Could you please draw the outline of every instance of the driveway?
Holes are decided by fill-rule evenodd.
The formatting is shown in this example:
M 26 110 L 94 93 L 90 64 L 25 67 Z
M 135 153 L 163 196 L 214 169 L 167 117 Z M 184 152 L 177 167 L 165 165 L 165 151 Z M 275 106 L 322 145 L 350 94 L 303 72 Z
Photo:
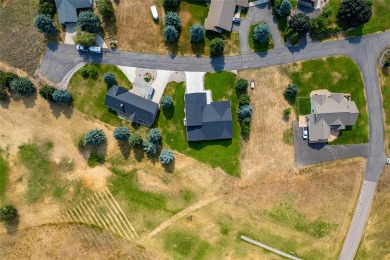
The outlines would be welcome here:
M 294 141 L 295 155 L 295 162 L 296 166 L 302 166 L 325 162 L 334 160 L 343 159 L 355 157 L 367 157 L 368 151 L 368 144 L 337 145 L 315 144 L 309 144 L 308 140 L 303 140 L 302 135 L 302 129 L 298 127 L 298 122 L 293 122 Z
M 193 93 L 204 92 L 204 88 L 203 77 L 205 73 L 203 72 L 185 72 L 186 76 L 186 93 Z
M 73 37 L 77 34 L 77 30 L 76 29 L 77 23 L 67 23 L 66 25 L 65 34 L 65 38 L 64 42 L 65 44 L 69 44 L 74 45 L 75 43 Z

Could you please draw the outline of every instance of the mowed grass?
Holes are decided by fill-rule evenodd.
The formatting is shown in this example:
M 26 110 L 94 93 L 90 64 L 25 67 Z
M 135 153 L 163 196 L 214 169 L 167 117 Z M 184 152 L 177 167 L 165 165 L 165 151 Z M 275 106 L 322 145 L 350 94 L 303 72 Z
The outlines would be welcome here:
M 212 97 L 213 101 L 218 101 L 227 100 L 231 101 L 231 105 L 233 121 L 233 138 L 226 140 L 202 141 L 189 143 L 187 140 L 186 131 L 184 124 L 184 101 L 185 87 L 184 83 L 170 83 L 165 90 L 164 95 L 170 95 L 173 97 L 175 104 L 174 110 L 162 112 L 159 116 L 157 126 L 162 129 L 164 146 L 166 145 L 173 149 L 190 156 L 213 167 L 219 167 L 227 173 L 233 176 L 240 176 L 240 132 L 237 115 L 238 101 L 234 88 L 236 79 L 235 75 L 230 72 L 220 72 L 218 73 L 207 73 L 205 76 L 205 88 L 212 90 Z
M 249 45 L 251 49 L 255 52 L 265 52 L 269 50 L 274 48 L 274 44 L 272 38 L 272 34 L 270 37 L 269 41 L 262 43 L 259 42 L 254 39 L 253 34 L 254 30 L 257 25 L 263 24 L 264 23 L 260 23 L 251 26 L 249 34 Z M 268 43 L 271 42 L 271 44 Z
M 351 94 L 351 100 L 355 102 L 359 111 L 359 115 L 355 126 L 350 126 L 345 130 L 341 130 L 339 137 L 331 144 L 355 144 L 368 142 L 368 116 L 367 112 L 364 88 L 359 68 L 350 58 L 344 57 L 328 57 L 330 58 L 306 61 L 299 64 L 297 69 L 292 68 L 297 65 L 290 66 L 287 70 L 287 74 L 293 83 L 295 83 L 299 86 L 298 99 L 310 97 L 310 91 L 321 89 L 326 89 L 334 93 L 347 93 Z M 301 103 L 298 108 L 307 112 L 307 108 L 302 109 Z M 295 107 L 297 113 L 299 112 L 296 105 Z
M 211 244 L 204 240 L 203 240 L 198 236 L 188 232 L 180 230 L 171 231 L 164 236 L 164 250 L 169 252 L 175 259 L 207 259 L 205 257 L 208 252 L 211 248 Z
M 7 189 L 8 177 L 8 164 L 5 158 L 1 149 L 0 150 L 0 201 L 5 197 L 6 187 Z
M 27 1 L 23 0 L 13 0 L 9 1 L 0 1 L 0 44 L 1 48 L 0 55 L 0 60 L 25 71 L 32 75 L 39 66 L 40 58 L 46 47 L 46 41 L 44 36 L 36 30 L 33 24 L 33 21 L 38 11 L 38 4 L 39 0 L 31 0 Z
M 388 152 L 390 149 L 390 69 L 388 68 L 382 68 L 384 69 L 379 69 L 378 74 L 379 74 L 381 89 L 383 101 L 383 105 L 385 120 L 386 140 L 386 145 Z

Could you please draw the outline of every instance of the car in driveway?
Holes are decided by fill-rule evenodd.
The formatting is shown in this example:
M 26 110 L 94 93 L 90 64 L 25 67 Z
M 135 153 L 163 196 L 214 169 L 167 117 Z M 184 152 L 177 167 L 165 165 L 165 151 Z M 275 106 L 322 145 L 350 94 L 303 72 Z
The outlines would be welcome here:
M 81 45 L 77 45 L 76 47 L 78 51 L 89 51 L 89 49 Z
M 233 23 L 238 24 L 240 24 L 241 20 L 239 17 L 233 17 Z
M 102 48 L 98 46 L 92 46 L 89 48 L 89 52 L 90 51 L 94 53 L 102 53 Z
M 308 137 L 308 131 L 307 127 L 303 127 L 302 130 L 302 137 L 305 141 Z

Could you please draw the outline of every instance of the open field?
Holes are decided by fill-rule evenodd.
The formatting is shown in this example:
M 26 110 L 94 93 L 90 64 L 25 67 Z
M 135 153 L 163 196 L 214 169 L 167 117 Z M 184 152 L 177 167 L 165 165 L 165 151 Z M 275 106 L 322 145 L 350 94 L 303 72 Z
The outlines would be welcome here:
M 264 43 L 260 43 L 253 38 L 253 33 L 256 26 L 261 24 L 263 23 L 258 23 L 260 24 L 255 24 L 251 26 L 249 34 L 249 45 L 251 49 L 255 52 L 263 52 L 273 49 L 274 45 L 271 34 L 269 41 Z M 271 44 L 268 43 L 271 42 Z

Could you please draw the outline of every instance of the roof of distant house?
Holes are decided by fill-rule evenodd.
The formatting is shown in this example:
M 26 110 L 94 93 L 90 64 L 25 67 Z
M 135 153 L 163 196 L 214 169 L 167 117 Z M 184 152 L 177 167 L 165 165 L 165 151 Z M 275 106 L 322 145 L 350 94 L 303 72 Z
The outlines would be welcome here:
M 188 141 L 214 140 L 223 139 L 228 139 L 232 138 L 232 118 L 230 102 L 228 101 L 212 102 L 208 105 L 205 91 L 200 93 L 191 93 L 185 95 L 185 105 L 186 119 L 187 137 Z
M 130 121 L 150 127 L 153 123 L 157 114 L 158 110 L 158 104 L 156 103 L 136 95 L 123 88 L 116 85 L 113 85 L 110 89 L 106 95 L 105 105 L 119 113 L 125 114 L 130 117 L 128 118 Z
M 92 7 L 92 0 L 55 0 L 55 4 L 56 4 L 59 22 L 62 24 L 67 23 L 76 23 L 77 21 L 77 9 L 90 8 Z

